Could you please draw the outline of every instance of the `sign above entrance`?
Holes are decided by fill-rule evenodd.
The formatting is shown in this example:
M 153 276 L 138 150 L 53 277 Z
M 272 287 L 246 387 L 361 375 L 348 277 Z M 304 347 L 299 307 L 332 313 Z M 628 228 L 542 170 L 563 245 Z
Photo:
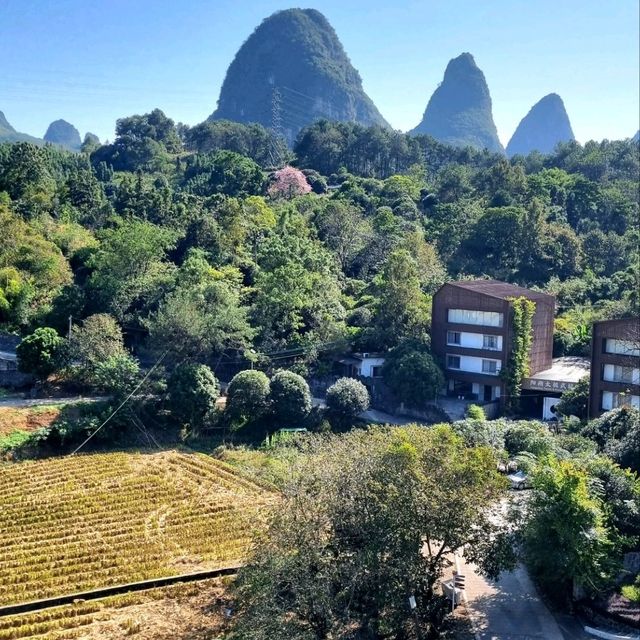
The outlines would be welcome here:
M 564 392 L 576 386 L 575 382 L 562 381 L 546 380 L 531 378 L 524 378 L 522 384 L 522 389 L 531 390 L 538 390 Z

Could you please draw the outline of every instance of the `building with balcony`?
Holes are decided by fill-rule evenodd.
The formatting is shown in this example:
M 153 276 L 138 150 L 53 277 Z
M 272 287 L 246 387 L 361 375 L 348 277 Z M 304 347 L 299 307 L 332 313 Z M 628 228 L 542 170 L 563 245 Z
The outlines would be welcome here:
M 496 280 L 471 280 L 446 283 L 433 296 L 431 343 L 432 352 L 440 361 L 444 369 L 448 395 L 488 403 L 504 397 L 505 385 L 499 374 L 511 356 L 513 337 L 513 320 L 512 299 L 524 297 L 534 302 L 536 306 L 532 322 L 532 344 L 530 356 L 530 376 L 552 367 L 553 325 L 555 300 L 553 296 Z
M 640 317 L 595 322 L 593 326 L 589 410 L 589 417 L 596 417 L 607 411 L 627 404 L 640 409 Z

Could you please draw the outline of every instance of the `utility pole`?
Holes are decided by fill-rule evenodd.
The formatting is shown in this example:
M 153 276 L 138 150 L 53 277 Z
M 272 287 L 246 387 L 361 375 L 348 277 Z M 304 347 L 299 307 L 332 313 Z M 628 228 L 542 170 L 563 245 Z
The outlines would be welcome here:
M 72 328 L 72 324 L 73 318 L 71 314 L 68 318 L 68 339 L 72 338 L 71 337 Z

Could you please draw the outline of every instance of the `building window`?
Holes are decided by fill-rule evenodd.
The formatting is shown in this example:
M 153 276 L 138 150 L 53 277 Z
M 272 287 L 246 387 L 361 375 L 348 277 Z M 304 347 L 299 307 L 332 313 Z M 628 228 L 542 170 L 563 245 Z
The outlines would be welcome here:
M 377 378 L 377 377 L 381 377 L 381 374 L 382 366 L 373 366 L 372 369 L 372 377 Z
M 636 408 L 640 408 L 640 396 L 625 393 L 621 393 L 606 391 L 602 391 L 602 399 L 601 408 L 606 411 L 624 406 L 632 406 Z
M 499 327 L 503 327 L 503 314 L 498 312 L 485 311 L 461 309 L 448 309 L 448 321 L 452 323 L 466 324 Z
M 492 335 L 483 335 L 483 348 L 487 350 L 498 350 L 498 336 Z
M 447 334 L 447 344 L 454 345 L 460 345 L 461 343 L 461 334 L 460 332 L 448 331 Z
M 482 372 L 495 375 L 497 372 L 497 361 L 493 360 L 488 360 L 482 359 Z
M 629 367 L 617 365 L 615 365 L 614 370 L 613 381 L 618 382 L 632 384 L 637 381 L 637 375 L 634 375 L 635 371 L 633 367 Z
M 447 358 L 447 368 L 450 369 L 460 369 L 460 356 L 452 355 L 448 355 Z
M 605 352 L 613 354 L 636 356 L 640 356 L 640 346 L 634 342 L 629 340 L 623 340 L 607 338 L 605 341 Z

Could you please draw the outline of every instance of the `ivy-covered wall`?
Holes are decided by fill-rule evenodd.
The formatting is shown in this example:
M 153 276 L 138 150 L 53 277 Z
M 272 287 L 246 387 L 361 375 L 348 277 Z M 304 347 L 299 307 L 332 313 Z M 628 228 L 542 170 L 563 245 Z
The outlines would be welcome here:
M 513 313 L 512 324 L 512 349 L 509 360 L 502 373 L 505 382 L 506 400 L 505 405 L 508 410 L 515 411 L 519 408 L 522 380 L 530 374 L 530 358 L 533 335 L 533 318 L 536 308 L 536 304 L 522 295 L 521 297 L 509 299 Z

